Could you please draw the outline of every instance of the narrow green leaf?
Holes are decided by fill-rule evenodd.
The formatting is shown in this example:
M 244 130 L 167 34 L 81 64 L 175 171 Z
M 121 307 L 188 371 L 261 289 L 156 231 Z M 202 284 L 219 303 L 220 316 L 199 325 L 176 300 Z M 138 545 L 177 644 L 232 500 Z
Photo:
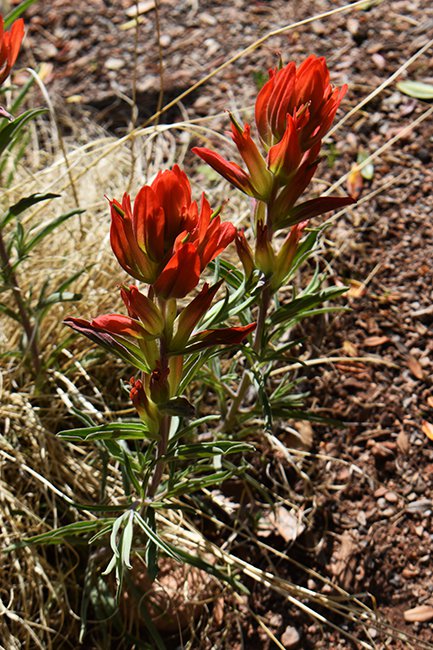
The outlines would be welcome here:
M 46 237 L 53 232 L 56 228 L 69 219 L 84 212 L 84 210 L 80 209 L 74 209 L 54 219 L 39 231 L 35 236 L 30 239 L 30 241 L 26 241 L 24 250 L 26 255 L 38 244 Z
M 216 442 L 200 443 L 194 444 L 173 446 L 173 449 L 165 455 L 165 459 L 172 459 L 187 460 L 205 458 L 209 458 L 220 455 L 225 455 L 239 453 L 250 452 L 254 450 L 253 446 L 245 443 L 229 441 L 218 441 Z
M 4 19 L 4 30 L 9 29 L 13 22 L 17 19 L 33 4 L 38 0 L 23 0 L 20 4 L 8 13 Z
M 148 537 L 145 552 L 145 559 L 149 578 L 153 583 L 158 573 L 158 548 L 154 541 Z M 148 525 L 154 532 L 156 535 L 156 531 L 155 510 L 152 508 L 148 508 L 146 513 Z
M 1 227 L 5 226 L 15 217 L 34 205 L 40 202 L 60 197 L 60 194 L 47 193 L 45 194 L 35 193 L 22 199 L 8 209 L 1 221 Z
M 35 109 L 27 111 L 0 129 L 0 154 L 2 154 L 14 141 L 24 126 L 31 120 L 47 112 L 47 109 Z
M 124 440 L 131 439 L 141 439 L 145 438 L 148 432 L 143 422 L 126 422 L 117 422 L 99 425 L 60 431 L 57 435 L 58 437 L 69 440 L 105 440 L 120 439 Z
M 278 310 L 271 315 L 270 319 L 272 324 L 277 324 L 287 321 L 303 312 L 312 308 L 322 303 L 335 298 L 341 295 L 347 291 L 347 287 L 329 287 L 310 295 L 303 295 L 291 301 L 286 305 L 281 306 Z
M 149 539 L 151 540 L 162 550 L 170 557 L 182 563 L 182 559 L 175 549 L 169 544 L 160 538 L 157 534 L 149 525 L 137 511 L 135 514 L 135 519 L 138 524 L 146 534 Z
M 127 522 L 124 528 L 122 536 L 121 549 L 121 558 L 123 565 L 127 567 L 128 569 L 132 569 L 132 565 L 130 561 L 131 548 L 132 548 L 133 533 L 134 511 L 130 510 L 128 515 Z
M 75 522 L 47 532 L 24 539 L 11 545 L 2 551 L 6 552 L 31 545 L 42 544 L 55 544 L 64 542 L 67 537 L 85 534 L 93 531 L 106 524 L 111 519 L 99 519 L 94 521 L 87 521 Z

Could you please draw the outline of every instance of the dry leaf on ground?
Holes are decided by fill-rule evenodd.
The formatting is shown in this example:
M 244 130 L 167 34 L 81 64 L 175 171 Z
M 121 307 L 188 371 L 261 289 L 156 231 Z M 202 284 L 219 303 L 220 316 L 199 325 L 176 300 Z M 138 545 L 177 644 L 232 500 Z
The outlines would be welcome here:
M 410 622 L 424 622 L 433 619 L 433 607 L 429 605 L 423 605 L 404 611 L 404 617 L 405 621 Z
M 433 440 L 433 424 L 425 420 L 422 423 L 422 430 L 425 434 L 430 440 Z

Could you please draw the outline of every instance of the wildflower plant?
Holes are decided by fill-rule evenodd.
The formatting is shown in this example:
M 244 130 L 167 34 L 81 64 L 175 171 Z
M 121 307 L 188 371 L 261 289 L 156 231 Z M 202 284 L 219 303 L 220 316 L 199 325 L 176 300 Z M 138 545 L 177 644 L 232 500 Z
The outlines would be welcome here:
M 123 499 L 108 503 L 105 493 L 100 503 L 72 504 L 93 517 L 32 538 L 26 542 L 52 543 L 73 534 L 93 535 L 91 543 L 109 537 L 111 556 L 105 574 L 115 570 L 119 595 L 125 573 L 131 569 L 134 552 L 144 555 L 148 576 L 153 580 L 158 573 L 158 552 L 195 566 L 239 587 L 235 573 L 216 566 L 202 553 L 194 554 L 160 534 L 158 520 L 160 512 L 183 511 L 190 496 L 218 486 L 229 478 L 246 476 L 245 456 L 255 451 L 251 442 L 262 432 L 274 432 L 278 420 L 301 416 L 299 396 L 293 395 L 293 381 L 274 381 L 271 371 L 289 359 L 297 342 L 290 337 L 293 326 L 302 319 L 328 309 L 324 303 L 346 290 L 341 287 L 323 287 L 323 279 L 317 272 L 299 293 L 292 280 L 297 270 L 312 255 L 320 229 L 310 227 L 310 219 L 354 202 L 347 196 L 304 198 L 318 166 L 322 140 L 330 127 L 347 88 L 332 88 L 325 59 L 310 56 L 297 68 L 294 62 L 270 71 L 269 79 L 257 95 L 255 107 L 256 136 L 249 124 L 241 125 L 230 115 L 232 137 L 245 168 L 207 148 L 196 147 L 193 151 L 238 189 L 250 197 L 254 205 L 254 237 L 249 242 L 243 230 L 237 230 L 220 207 L 212 208 L 203 192 L 199 200 L 193 197 L 190 181 L 178 165 L 158 173 L 152 182 L 142 185 L 133 200 L 126 192 L 121 199 L 109 198 L 111 248 L 120 267 L 118 278 L 124 313 L 110 313 L 87 318 L 67 317 L 64 324 L 119 358 L 125 365 L 125 386 L 136 415 L 130 419 L 96 424 L 87 413 L 75 412 L 85 426 L 58 433 L 65 440 L 97 443 L 123 474 Z M 0 75 L 15 61 L 21 28 L 17 28 L 4 40 L 0 55 Z M 197 382 L 201 379 L 214 391 L 214 412 L 201 413 L 197 407 Z M 34 343 L 35 320 L 28 319 L 27 338 Z M 36 348 L 33 352 L 38 375 L 41 354 Z M 31 204 L 49 197 L 37 195 L 26 200 Z M 16 284 L 5 263 L 7 281 Z M 250 387 L 256 399 L 245 400 Z M 232 245 L 230 260 L 223 253 Z M 9 223 L 17 207 L 3 221 Z M 205 441 L 197 435 L 206 432 Z

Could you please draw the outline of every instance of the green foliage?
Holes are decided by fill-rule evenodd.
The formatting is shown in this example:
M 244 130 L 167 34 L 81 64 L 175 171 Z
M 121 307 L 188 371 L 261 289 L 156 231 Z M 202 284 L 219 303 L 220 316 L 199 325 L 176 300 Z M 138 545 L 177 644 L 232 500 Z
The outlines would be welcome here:
M 4 28 L 9 30 L 9 28 L 15 20 L 22 16 L 27 9 L 38 0 L 24 0 L 21 3 L 8 13 L 4 20 Z

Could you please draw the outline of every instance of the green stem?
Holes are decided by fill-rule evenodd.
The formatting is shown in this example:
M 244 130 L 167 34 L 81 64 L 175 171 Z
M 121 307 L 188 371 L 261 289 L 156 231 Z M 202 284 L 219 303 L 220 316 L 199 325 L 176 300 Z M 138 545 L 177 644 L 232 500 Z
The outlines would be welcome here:
M 258 356 L 262 351 L 263 336 L 265 327 L 266 317 L 268 312 L 271 295 L 269 287 L 265 286 L 262 292 L 261 297 L 253 347 Z M 224 423 L 225 429 L 230 433 L 242 402 L 251 383 L 251 374 L 245 370 L 238 388 L 237 393 L 230 406 Z
M 167 415 L 164 415 L 161 423 L 160 436 L 157 449 L 157 457 L 154 472 L 147 493 L 147 497 L 151 499 L 153 498 L 161 482 L 163 472 L 165 464 L 163 456 L 166 454 L 167 450 L 169 435 L 171 416 Z
M 0 257 L 2 264 L 5 283 L 11 290 L 18 308 L 21 320 L 28 342 L 30 352 L 35 373 L 36 379 L 40 377 L 42 369 L 41 359 L 36 337 L 36 326 L 32 324 L 24 301 L 22 297 L 22 293 L 18 283 L 17 277 L 11 265 L 10 260 L 1 230 L 0 231 Z

